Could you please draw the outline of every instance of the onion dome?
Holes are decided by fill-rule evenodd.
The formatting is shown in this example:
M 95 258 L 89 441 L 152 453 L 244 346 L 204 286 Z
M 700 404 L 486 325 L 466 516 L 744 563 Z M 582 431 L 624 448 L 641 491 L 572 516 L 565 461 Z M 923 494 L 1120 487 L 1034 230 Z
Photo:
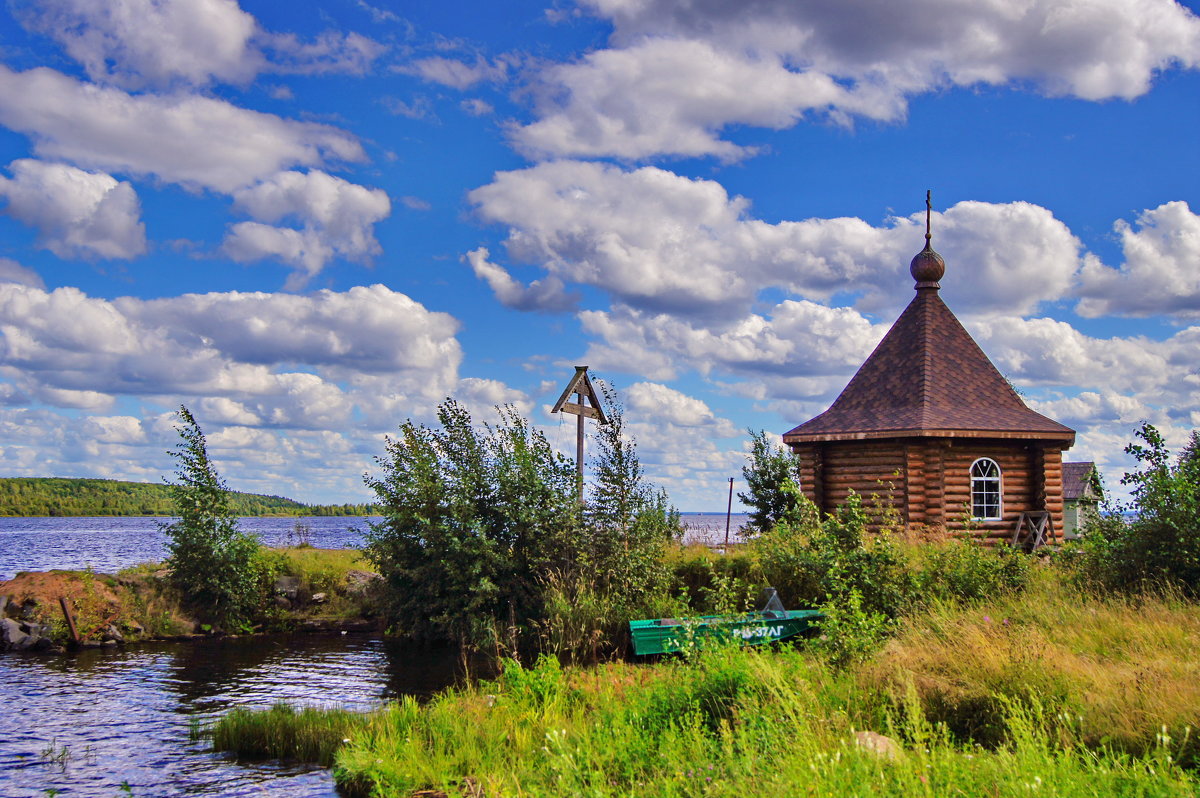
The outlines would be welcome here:
M 925 248 L 912 259 L 910 266 L 910 273 L 916 282 L 915 289 L 930 288 L 936 289 L 940 288 L 939 280 L 945 274 L 945 262 L 941 255 L 932 249 L 928 234 Z
M 915 289 L 929 288 L 940 289 L 939 279 L 945 274 L 945 262 L 941 255 L 932 249 L 931 243 L 930 222 L 931 207 L 930 192 L 927 191 L 927 207 L 925 241 L 925 248 L 913 258 L 910 264 L 910 273 L 916 282 Z

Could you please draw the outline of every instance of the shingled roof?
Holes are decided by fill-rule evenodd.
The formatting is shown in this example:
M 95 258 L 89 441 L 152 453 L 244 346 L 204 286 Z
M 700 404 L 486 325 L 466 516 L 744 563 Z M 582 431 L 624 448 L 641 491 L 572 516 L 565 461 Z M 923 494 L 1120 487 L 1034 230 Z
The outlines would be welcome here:
M 1086 497 L 1088 491 L 1090 475 L 1094 468 L 1094 461 L 1082 461 L 1080 462 L 1066 462 L 1062 464 L 1063 497 L 1064 501 L 1079 500 Z
M 944 272 L 944 261 L 931 249 L 927 232 L 926 248 L 914 258 L 911 269 L 916 282 L 916 296 L 827 411 L 783 435 L 786 443 L 905 437 L 1015 438 L 1074 442 L 1075 431 L 1029 409 L 940 298 L 938 281 Z

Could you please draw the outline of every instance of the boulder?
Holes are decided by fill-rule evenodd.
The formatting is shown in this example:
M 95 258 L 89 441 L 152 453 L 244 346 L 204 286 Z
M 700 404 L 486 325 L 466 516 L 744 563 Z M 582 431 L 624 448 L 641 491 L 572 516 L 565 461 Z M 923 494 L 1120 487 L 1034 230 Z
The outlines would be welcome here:
M 897 761 L 902 755 L 902 749 L 894 740 L 884 735 L 871 731 L 857 731 L 855 735 L 855 743 L 859 748 L 887 761 Z
M 382 579 L 378 573 L 355 569 L 351 569 L 346 572 L 345 580 L 347 593 L 351 595 L 362 595 L 366 593 L 376 581 Z
M 33 620 L 37 617 L 39 604 L 38 600 L 32 597 L 27 599 L 21 604 L 20 619 L 24 621 L 29 621 Z
M 19 649 L 25 647 L 25 641 L 29 639 L 29 635 L 21 629 L 21 625 L 15 620 L 8 618 L 0 618 L 0 649 Z
M 276 594 L 285 596 L 290 600 L 294 600 L 298 594 L 300 582 L 299 578 L 291 576 L 281 576 L 276 579 L 274 587 Z
M 8 595 L 0 595 L 0 616 L 4 616 L 9 600 Z
M 113 624 L 109 624 L 104 630 L 102 634 L 102 640 L 107 641 L 111 640 L 117 643 L 124 643 L 124 636 L 118 628 Z
M 58 646 L 48 637 L 39 637 L 29 649 L 39 653 L 59 653 L 66 650 Z
M 31 622 L 22 622 L 20 625 L 20 630 L 35 638 L 49 636 L 51 629 L 50 625 Z
M 310 600 L 314 604 L 322 604 L 328 602 L 328 597 L 326 593 L 313 593 Z

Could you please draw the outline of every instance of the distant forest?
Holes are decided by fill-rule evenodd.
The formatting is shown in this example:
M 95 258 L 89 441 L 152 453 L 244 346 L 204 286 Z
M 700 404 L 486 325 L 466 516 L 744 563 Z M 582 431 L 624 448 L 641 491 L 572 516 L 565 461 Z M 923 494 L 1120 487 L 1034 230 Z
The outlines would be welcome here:
M 0 478 L 0 516 L 169 516 L 174 513 L 168 485 L 97 479 L 55 478 Z M 231 506 L 239 516 L 356 516 L 373 514 L 375 510 L 371 504 L 307 505 L 284 497 L 235 492 L 230 491 Z

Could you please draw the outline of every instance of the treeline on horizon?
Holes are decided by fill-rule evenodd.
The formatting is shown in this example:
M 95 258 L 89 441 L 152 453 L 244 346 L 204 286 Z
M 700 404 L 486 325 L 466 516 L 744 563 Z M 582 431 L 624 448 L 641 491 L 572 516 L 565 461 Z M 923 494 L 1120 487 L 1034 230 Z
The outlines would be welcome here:
M 173 516 L 174 508 L 168 485 L 87 478 L 21 477 L 17 478 L 0 478 L 0 516 L 15 517 L 34 516 L 57 517 L 84 516 Z M 229 491 L 233 511 L 240 516 L 357 516 L 374 514 L 377 510 L 370 504 L 307 505 L 285 497 Z

